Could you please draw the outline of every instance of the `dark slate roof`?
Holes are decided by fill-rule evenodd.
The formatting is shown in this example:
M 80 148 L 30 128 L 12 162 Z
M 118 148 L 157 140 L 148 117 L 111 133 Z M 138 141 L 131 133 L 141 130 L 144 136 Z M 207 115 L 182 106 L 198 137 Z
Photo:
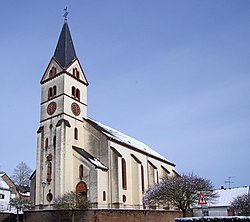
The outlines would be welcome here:
M 70 32 L 67 22 L 65 22 L 62 28 L 58 42 L 54 54 L 53 58 L 64 68 L 71 64 L 74 59 L 76 59 L 76 54 Z
M 61 124 L 63 123 L 66 125 L 64 126 L 70 127 L 71 127 L 71 126 L 68 120 L 62 119 L 61 119 L 57 122 L 56 127 L 63 125 Z

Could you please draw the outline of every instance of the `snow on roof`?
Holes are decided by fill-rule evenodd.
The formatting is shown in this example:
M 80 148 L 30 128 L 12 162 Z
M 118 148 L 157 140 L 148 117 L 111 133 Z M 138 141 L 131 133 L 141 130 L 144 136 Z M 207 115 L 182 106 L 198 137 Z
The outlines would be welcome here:
M 108 170 L 108 168 L 98 160 L 95 158 L 88 158 L 88 160 L 98 168 L 105 170 Z
M 108 167 L 107 167 L 98 160 L 93 156 L 89 153 L 83 149 L 78 147 L 73 146 L 73 149 L 78 152 L 78 153 L 84 157 L 97 168 L 101 169 L 102 170 L 106 170 L 104 171 L 108 170 Z
M 234 199 L 235 198 L 241 195 L 245 194 L 249 194 L 249 186 L 245 186 L 247 187 L 242 187 L 227 189 L 222 189 L 214 191 L 218 194 L 219 197 L 213 202 L 215 203 L 210 203 L 209 206 L 225 206 L 229 206 Z
M 90 118 L 87 119 L 93 122 L 98 125 L 101 129 L 102 133 L 106 135 L 106 136 L 110 138 L 128 145 L 133 147 L 137 149 L 147 153 L 151 155 L 166 161 L 170 163 L 167 159 L 152 149 L 142 142 L 139 141 L 114 129 L 99 122 Z
M 6 174 L 5 173 L 1 173 L 3 174 L 0 174 L 0 188 L 9 189 L 9 188 L 8 184 L 4 181 L 2 177 Z

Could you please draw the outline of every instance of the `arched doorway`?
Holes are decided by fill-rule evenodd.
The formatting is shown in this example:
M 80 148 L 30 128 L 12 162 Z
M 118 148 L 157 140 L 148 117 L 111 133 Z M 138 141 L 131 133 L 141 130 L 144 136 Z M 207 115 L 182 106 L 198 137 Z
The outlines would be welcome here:
M 78 183 L 76 187 L 76 193 L 86 193 L 87 195 L 87 184 L 86 183 L 81 181 L 81 182 Z
M 87 206 L 87 193 L 88 189 L 87 188 L 87 184 L 84 182 L 83 181 L 79 182 L 76 186 L 76 192 L 78 196 L 77 201 L 77 203 L 78 207 L 82 207 Z

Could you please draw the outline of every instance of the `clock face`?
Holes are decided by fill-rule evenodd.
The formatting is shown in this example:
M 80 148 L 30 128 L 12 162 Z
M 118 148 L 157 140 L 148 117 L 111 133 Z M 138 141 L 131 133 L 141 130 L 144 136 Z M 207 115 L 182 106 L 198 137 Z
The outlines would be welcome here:
M 79 105 L 77 103 L 73 102 L 71 105 L 71 109 L 74 115 L 76 116 L 80 115 L 81 110 L 80 109 Z
M 50 116 L 51 115 L 56 111 L 57 104 L 55 102 L 51 102 L 48 106 L 47 108 L 47 112 Z

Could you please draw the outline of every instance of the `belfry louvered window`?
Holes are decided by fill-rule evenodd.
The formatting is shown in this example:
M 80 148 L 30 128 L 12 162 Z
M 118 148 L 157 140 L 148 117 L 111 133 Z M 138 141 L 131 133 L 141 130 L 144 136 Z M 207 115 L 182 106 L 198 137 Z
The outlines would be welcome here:
M 73 86 L 72 85 L 71 95 L 76 99 L 80 101 L 80 90 L 76 88 Z

